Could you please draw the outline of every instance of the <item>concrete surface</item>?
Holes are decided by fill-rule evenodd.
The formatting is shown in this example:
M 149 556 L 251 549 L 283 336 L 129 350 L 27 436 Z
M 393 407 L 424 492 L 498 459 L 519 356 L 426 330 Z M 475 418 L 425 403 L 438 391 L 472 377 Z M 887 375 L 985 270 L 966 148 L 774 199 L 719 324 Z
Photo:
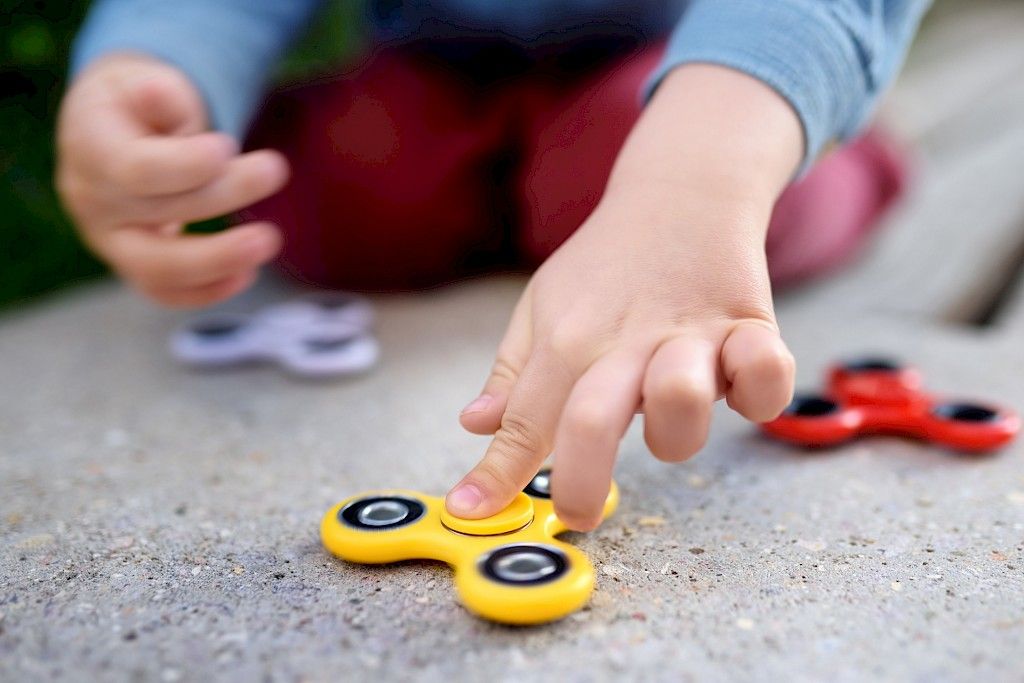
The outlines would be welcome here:
M 271 366 L 202 375 L 176 367 L 163 350 L 176 315 L 154 311 L 113 285 L 101 285 L 0 319 L 0 680 L 314 681 L 359 680 L 787 680 L 1020 681 L 1024 679 L 1024 465 L 1021 444 L 992 458 L 968 459 L 894 439 L 873 439 L 817 455 L 762 441 L 740 419 L 720 410 L 707 452 L 683 466 L 662 465 L 647 455 L 635 430 L 626 441 L 617 474 L 624 495 L 620 512 L 595 533 L 575 538 L 598 568 L 598 589 L 589 608 L 553 626 L 525 629 L 494 626 L 468 615 L 454 600 L 446 567 L 417 563 L 381 568 L 350 566 L 327 556 L 317 541 L 317 521 L 327 507 L 349 493 L 380 486 L 409 486 L 440 493 L 480 455 L 484 440 L 461 433 L 454 416 L 480 382 L 521 280 L 500 279 L 380 302 L 384 361 L 378 372 L 357 380 L 320 384 L 290 380 Z M 922 365 L 935 388 L 993 397 L 1024 408 L 1022 345 L 1008 338 L 887 321 L 811 319 L 783 306 L 783 321 L 801 363 L 802 383 L 812 385 L 826 360 L 853 352 L 894 349 Z

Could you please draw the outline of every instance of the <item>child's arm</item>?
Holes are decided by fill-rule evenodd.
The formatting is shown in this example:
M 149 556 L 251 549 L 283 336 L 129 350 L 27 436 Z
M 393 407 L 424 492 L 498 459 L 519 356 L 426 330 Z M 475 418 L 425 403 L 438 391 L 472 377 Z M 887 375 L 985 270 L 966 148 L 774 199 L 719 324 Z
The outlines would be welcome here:
M 623 148 L 599 206 L 574 235 L 534 275 L 516 309 L 484 391 L 460 416 L 467 430 L 495 436 L 482 461 L 447 495 L 450 512 L 471 519 L 497 513 L 530 479 L 546 457 L 555 453 L 552 492 L 558 514 L 571 528 L 584 531 L 598 524 L 620 440 L 639 406 L 645 413 L 645 441 L 658 459 L 677 462 L 693 455 L 705 443 L 713 402 L 724 395 L 732 408 L 754 422 L 772 419 L 789 403 L 793 387 L 794 362 L 777 330 L 765 260 L 764 239 L 774 201 L 797 170 L 811 161 L 826 141 L 853 133 L 896 68 L 925 2 L 864 2 L 853 0 L 697 0 L 687 14 L 670 47 L 655 95 Z
M 287 164 L 279 154 L 267 150 L 240 155 L 237 142 L 262 88 L 266 73 L 282 54 L 292 36 L 303 26 L 320 0 L 102 0 L 95 5 L 75 45 L 73 69 L 76 73 L 62 105 L 58 123 L 58 187 L 87 244 L 133 285 L 162 304 L 187 306 L 204 305 L 233 295 L 250 284 L 259 265 L 273 257 L 281 242 L 274 226 L 250 223 L 212 236 L 180 235 L 183 224 L 232 212 L 279 190 L 287 178 Z

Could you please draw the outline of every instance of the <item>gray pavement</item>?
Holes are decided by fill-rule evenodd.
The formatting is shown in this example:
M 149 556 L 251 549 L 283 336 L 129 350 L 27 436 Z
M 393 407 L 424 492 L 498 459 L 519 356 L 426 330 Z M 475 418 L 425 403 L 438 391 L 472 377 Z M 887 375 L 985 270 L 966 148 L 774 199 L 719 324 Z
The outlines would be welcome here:
M 624 495 L 619 513 L 593 534 L 572 536 L 597 566 L 598 586 L 590 607 L 559 623 L 539 628 L 503 628 L 473 618 L 455 602 L 447 567 L 423 562 L 372 569 L 340 563 L 320 549 L 317 521 L 331 503 L 365 488 L 404 486 L 439 494 L 479 456 L 486 441 L 461 433 L 454 417 L 482 380 L 521 281 L 495 278 L 422 295 L 379 299 L 384 360 L 376 372 L 355 380 L 324 383 L 295 381 L 270 366 L 203 374 L 178 368 L 165 352 L 166 335 L 181 316 L 154 310 L 111 283 L 92 286 L 0 319 L 0 680 L 311 681 L 364 680 L 551 680 L 1024 681 L 1024 453 L 1020 444 L 994 457 L 967 459 L 898 439 L 878 438 L 817 455 L 766 442 L 739 418 L 719 409 L 709 447 L 690 463 L 668 467 L 647 455 L 636 429 L 627 438 L 616 474 Z M 823 365 L 836 356 L 868 350 L 895 351 L 924 367 L 934 388 L 999 399 L 1024 409 L 1024 350 L 1010 338 L 889 319 L 837 315 L 829 321 L 782 307 L 782 320 L 799 360 L 803 384 L 814 384 Z

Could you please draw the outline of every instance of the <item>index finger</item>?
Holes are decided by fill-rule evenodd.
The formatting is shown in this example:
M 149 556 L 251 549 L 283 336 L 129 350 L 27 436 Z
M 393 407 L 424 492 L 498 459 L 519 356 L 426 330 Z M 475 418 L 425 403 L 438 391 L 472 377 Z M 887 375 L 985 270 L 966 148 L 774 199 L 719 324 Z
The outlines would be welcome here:
M 107 169 L 108 181 L 118 185 L 131 194 L 144 197 L 181 193 L 204 186 L 224 172 L 230 159 L 238 153 L 237 143 L 224 133 L 207 132 L 188 136 L 147 135 L 122 141 L 110 154 Z
M 453 515 L 469 519 L 479 519 L 500 512 L 527 485 L 551 451 L 558 418 L 572 388 L 573 378 L 568 368 L 551 353 L 535 353 L 528 361 L 511 392 L 500 426 L 481 461 L 451 490 L 446 499 L 447 510 Z

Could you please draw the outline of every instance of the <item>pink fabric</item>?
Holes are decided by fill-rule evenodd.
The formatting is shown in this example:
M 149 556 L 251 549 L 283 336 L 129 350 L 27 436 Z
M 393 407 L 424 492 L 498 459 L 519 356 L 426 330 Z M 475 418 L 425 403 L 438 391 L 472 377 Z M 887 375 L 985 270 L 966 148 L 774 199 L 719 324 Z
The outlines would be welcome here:
M 829 272 L 852 259 L 888 208 L 904 193 L 908 175 L 906 157 L 902 149 L 875 128 L 856 140 L 821 159 L 808 175 L 787 189 L 775 206 L 766 245 L 770 273 L 774 286 L 783 287 Z

